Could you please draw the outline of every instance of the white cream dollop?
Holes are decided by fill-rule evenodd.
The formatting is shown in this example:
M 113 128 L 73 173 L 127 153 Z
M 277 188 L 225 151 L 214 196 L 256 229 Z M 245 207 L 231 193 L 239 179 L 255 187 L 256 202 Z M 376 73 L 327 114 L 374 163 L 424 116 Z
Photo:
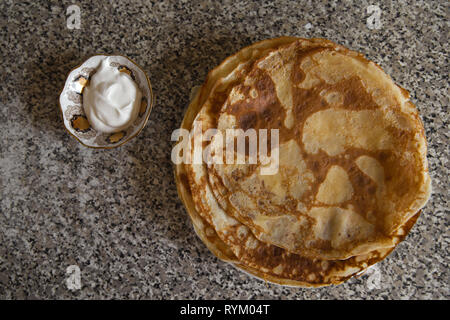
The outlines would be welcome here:
M 110 66 L 110 57 L 102 60 L 100 65 L 90 80 L 89 85 L 84 88 L 83 97 L 83 107 L 90 125 L 96 130 L 101 132 L 108 133 L 118 132 L 127 128 L 134 122 L 138 115 L 142 98 L 142 94 L 136 83 L 127 73 L 118 71 L 118 68 Z

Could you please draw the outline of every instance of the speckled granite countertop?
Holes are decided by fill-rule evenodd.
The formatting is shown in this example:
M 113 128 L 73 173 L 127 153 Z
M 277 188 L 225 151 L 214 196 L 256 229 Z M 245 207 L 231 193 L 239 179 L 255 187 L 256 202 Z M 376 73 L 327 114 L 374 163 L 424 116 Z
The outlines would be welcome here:
M 0 298 L 129 298 L 170 299 L 191 298 L 339 299 L 350 298 L 375 299 L 391 298 L 414 299 L 428 298 L 449 299 L 449 147 L 448 98 L 449 86 L 448 7 L 446 1 L 365 1 L 351 2 L 285 1 L 184 1 L 147 1 L 75 2 L 80 8 L 81 29 L 68 29 L 66 9 L 73 1 L 45 1 L 22 3 L 7 0 L 0 3 L 0 50 L 2 59 L 0 97 L 0 204 Z M 177 194 L 172 171 L 170 134 L 180 123 L 193 86 L 201 84 L 208 71 L 229 55 L 252 42 L 282 35 L 328 38 L 362 53 L 382 66 L 396 81 L 410 91 L 424 121 L 429 145 L 429 160 L 434 189 L 432 197 L 408 238 L 386 259 L 364 276 L 339 286 L 317 289 L 284 288 L 251 278 L 215 258 L 196 236 Z M 58 109 L 58 97 L 68 71 L 92 54 L 101 52 L 124 54 L 138 62 L 147 72 L 153 83 L 157 102 L 147 126 L 139 136 L 118 149 L 99 151 L 83 147 L 65 131 Z M 69 265 L 80 269 L 81 289 L 69 290 L 67 284 Z M 381 26 L 375 24 L 367 11 L 369 4 L 377 4 L 381 11 Z

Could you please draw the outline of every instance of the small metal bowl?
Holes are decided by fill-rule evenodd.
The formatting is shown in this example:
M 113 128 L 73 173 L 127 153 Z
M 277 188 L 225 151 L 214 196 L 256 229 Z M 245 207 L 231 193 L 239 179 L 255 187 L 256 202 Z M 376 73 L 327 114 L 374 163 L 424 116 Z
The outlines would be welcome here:
M 66 80 L 65 85 L 60 95 L 59 103 L 64 124 L 69 133 L 85 146 L 92 148 L 103 148 L 105 149 L 114 148 L 122 145 L 138 135 L 142 130 L 145 127 L 154 104 L 154 98 L 150 81 L 142 68 L 138 66 L 135 62 L 124 56 L 116 55 L 94 55 L 89 58 L 82 64 L 71 71 Z M 128 73 L 137 84 L 142 92 L 142 97 L 141 106 L 138 117 L 132 125 L 126 129 L 115 133 L 105 133 L 99 132 L 90 126 L 83 108 L 83 88 L 88 85 L 91 77 L 99 65 L 101 60 L 108 57 L 111 59 L 111 66 L 119 69 L 119 71 Z

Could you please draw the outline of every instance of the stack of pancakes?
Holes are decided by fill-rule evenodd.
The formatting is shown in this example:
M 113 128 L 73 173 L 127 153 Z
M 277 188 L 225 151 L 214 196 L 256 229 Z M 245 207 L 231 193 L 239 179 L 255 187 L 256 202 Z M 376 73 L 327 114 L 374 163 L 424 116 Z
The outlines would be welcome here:
M 429 197 L 431 187 L 426 158 L 426 141 L 423 127 L 416 108 L 409 100 L 409 93 L 398 86 L 376 65 L 359 54 L 327 40 L 284 37 L 255 43 L 228 58 L 210 73 L 186 111 L 181 127 L 191 131 L 187 144 L 193 149 L 195 139 L 209 129 L 217 129 L 222 135 L 213 136 L 201 143 L 215 154 L 225 153 L 223 139 L 228 129 L 269 129 L 278 129 L 278 144 L 267 143 L 269 153 L 278 152 L 279 164 L 274 174 L 263 174 L 264 163 L 194 163 L 191 151 L 183 155 L 185 162 L 177 165 L 175 174 L 179 193 L 199 237 L 217 257 L 267 281 L 285 285 L 312 287 L 341 283 L 386 257 L 409 232 Z M 201 123 L 201 130 L 192 130 L 195 123 Z

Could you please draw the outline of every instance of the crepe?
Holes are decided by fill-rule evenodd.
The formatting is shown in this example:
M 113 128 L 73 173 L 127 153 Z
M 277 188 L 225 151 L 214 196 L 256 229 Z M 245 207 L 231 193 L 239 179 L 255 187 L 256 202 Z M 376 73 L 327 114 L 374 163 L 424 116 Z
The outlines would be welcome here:
M 406 92 L 398 87 L 378 67 L 357 54 L 324 39 L 279 38 L 262 42 L 244 49 L 211 72 L 201 90 L 188 108 L 182 126 L 190 130 L 194 119 L 202 123 L 203 132 L 209 128 L 276 128 L 280 130 L 280 166 L 277 174 L 269 176 L 260 175 L 256 165 L 180 165 L 176 167 L 177 186 L 198 234 L 214 254 L 257 276 L 277 283 L 306 286 L 318 286 L 341 282 L 385 257 L 409 230 L 413 223 L 411 218 L 424 205 L 429 193 L 429 178 L 426 165 L 426 146 L 422 126 L 414 106 L 408 100 Z M 405 171 L 396 172 L 399 163 L 406 163 L 412 179 L 402 179 Z M 210 143 L 213 149 L 222 146 L 213 138 Z M 376 119 L 375 125 L 367 126 L 367 119 Z
M 217 117 L 218 129 L 224 132 L 227 128 L 280 129 L 280 167 L 276 175 L 262 175 L 260 167 L 250 164 L 212 164 L 207 173 L 215 196 L 228 213 L 249 227 L 260 240 L 315 258 L 343 259 L 393 245 L 391 234 L 421 208 L 429 197 L 430 181 L 426 164 L 426 142 L 422 125 L 415 108 L 408 100 L 408 96 L 378 67 L 356 54 L 339 46 L 305 47 L 303 40 L 273 51 L 255 64 L 241 84 L 234 86 L 219 113 L 204 115 L 205 122 L 214 123 L 213 118 Z M 217 153 L 224 143 L 222 139 L 212 139 L 211 148 Z

